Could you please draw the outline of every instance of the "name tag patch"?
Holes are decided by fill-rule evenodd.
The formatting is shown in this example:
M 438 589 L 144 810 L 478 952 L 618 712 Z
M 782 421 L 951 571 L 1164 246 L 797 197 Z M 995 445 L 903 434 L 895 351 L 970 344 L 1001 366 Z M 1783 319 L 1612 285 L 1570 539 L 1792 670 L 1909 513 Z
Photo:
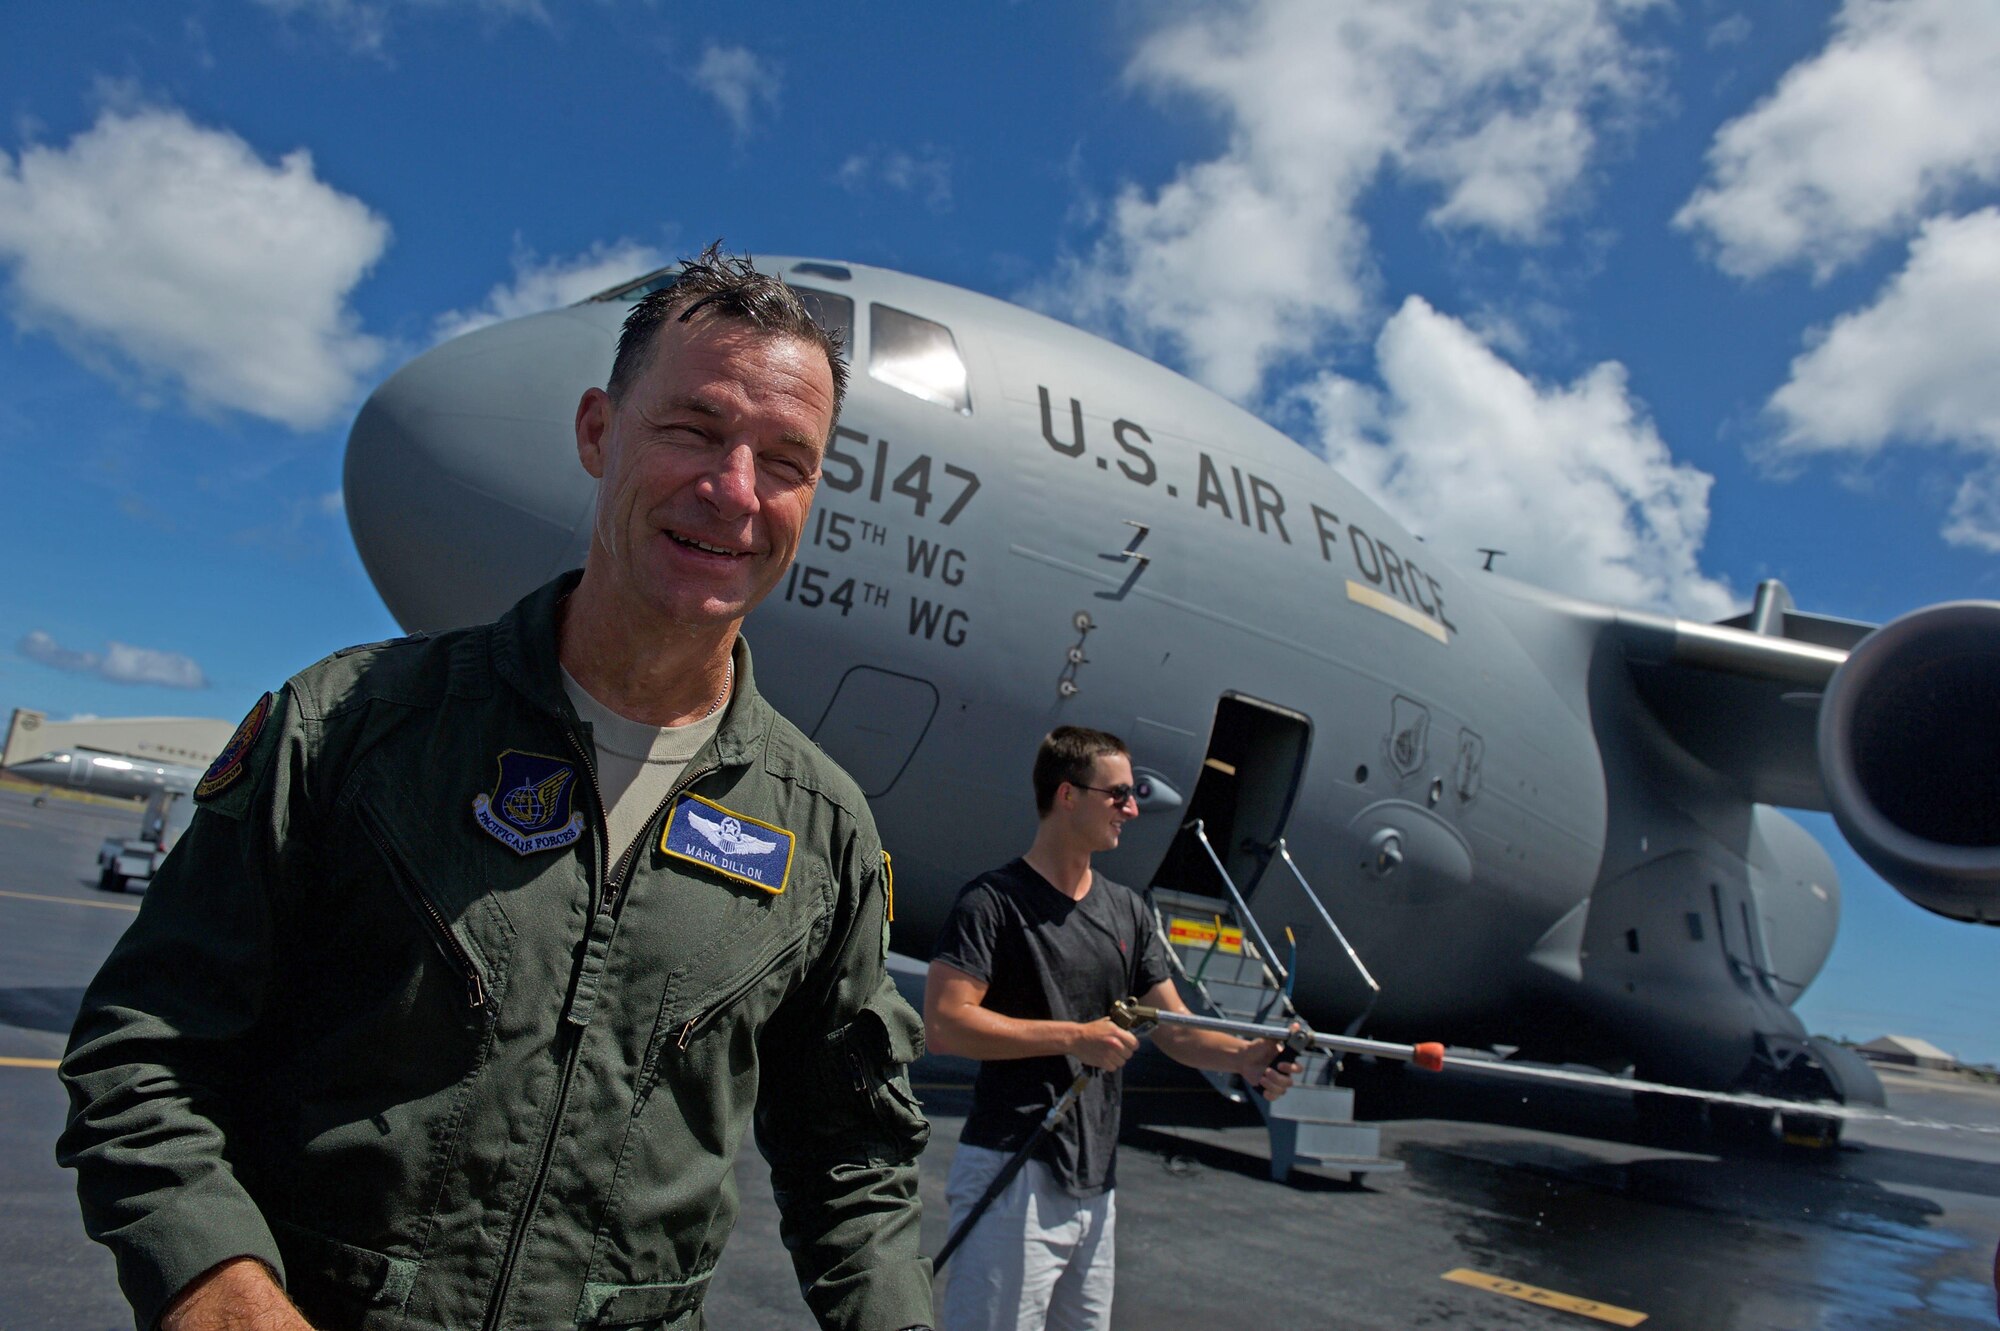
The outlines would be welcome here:
M 521 856 L 574 844 L 583 832 L 583 816 L 574 806 L 576 766 L 562 759 L 510 749 L 498 756 L 499 774 L 492 794 L 479 793 L 471 803 L 479 827 Z
M 784 891 L 795 842 L 794 833 L 728 809 L 694 794 L 681 796 L 663 832 L 659 849 L 666 855 L 702 865 L 729 878 L 775 895 Z

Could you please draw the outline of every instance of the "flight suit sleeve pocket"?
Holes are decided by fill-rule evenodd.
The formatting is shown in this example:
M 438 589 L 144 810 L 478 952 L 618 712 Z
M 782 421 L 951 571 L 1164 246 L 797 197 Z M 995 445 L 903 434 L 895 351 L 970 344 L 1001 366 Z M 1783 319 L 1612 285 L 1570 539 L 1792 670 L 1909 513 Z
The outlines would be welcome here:
M 887 983 L 861 1009 L 854 1020 L 831 1035 L 839 1060 L 849 1075 L 854 1093 L 867 1099 L 876 1125 L 895 1159 L 911 1159 L 921 1152 L 930 1130 L 908 1080 L 908 1065 L 924 1053 L 921 1018 Z

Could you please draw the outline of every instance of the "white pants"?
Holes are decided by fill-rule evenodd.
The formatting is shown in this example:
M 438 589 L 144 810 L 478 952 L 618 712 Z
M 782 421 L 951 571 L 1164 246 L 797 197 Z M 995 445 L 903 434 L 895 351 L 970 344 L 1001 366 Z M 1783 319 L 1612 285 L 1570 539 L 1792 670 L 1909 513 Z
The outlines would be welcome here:
M 1086 1200 L 1071 1196 L 1042 1162 L 1030 1159 L 972 1228 L 946 1267 L 939 1331 L 1108 1331 L 1114 1279 L 1115 1199 L 1111 1190 Z M 950 1166 L 946 1192 L 953 1232 L 1011 1154 L 961 1143 Z

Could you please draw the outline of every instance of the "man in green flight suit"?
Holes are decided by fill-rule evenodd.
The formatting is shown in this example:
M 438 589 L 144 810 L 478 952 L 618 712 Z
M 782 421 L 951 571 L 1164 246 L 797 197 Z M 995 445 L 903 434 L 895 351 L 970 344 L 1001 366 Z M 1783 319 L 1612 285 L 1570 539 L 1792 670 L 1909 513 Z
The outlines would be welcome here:
M 902 1066 L 921 1052 L 920 1023 L 884 974 L 890 867 L 856 785 L 757 694 L 739 626 L 794 558 L 845 384 L 838 346 L 783 284 L 712 248 L 628 316 L 607 388 L 583 393 L 574 424 L 581 465 L 600 482 L 586 566 L 534 592 L 496 623 L 337 653 L 260 700 L 197 789 L 199 812 L 87 994 L 61 1071 L 73 1109 L 57 1155 L 76 1171 L 88 1231 L 111 1248 L 140 1330 L 698 1328 L 705 1284 L 735 1219 L 733 1157 L 753 1119 L 804 1298 L 823 1327 L 894 1331 L 930 1322 L 929 1266 L 918 1252 L 917 1158 L 928 1135 Z

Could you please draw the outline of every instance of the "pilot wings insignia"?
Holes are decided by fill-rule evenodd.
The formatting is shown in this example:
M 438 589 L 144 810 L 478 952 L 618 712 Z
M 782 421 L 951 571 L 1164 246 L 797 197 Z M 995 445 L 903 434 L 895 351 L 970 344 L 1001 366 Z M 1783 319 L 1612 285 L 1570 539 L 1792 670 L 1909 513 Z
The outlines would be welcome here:
M 756 837 L 743 832 L 741 821 L 731 815 L 718 820 L 708 819 L 690 811 L 687 821 L 716 848 L 731 856 L 760 855 L 770 852 L 777 844 L 775 840 Z
M 667 856 L 699 864 L 723 876 L 773 894 L 784 891 L 795 840 L 791 832 L 725 808 L 690 793 L 681 797 L 663 831 L 658 849 Z

